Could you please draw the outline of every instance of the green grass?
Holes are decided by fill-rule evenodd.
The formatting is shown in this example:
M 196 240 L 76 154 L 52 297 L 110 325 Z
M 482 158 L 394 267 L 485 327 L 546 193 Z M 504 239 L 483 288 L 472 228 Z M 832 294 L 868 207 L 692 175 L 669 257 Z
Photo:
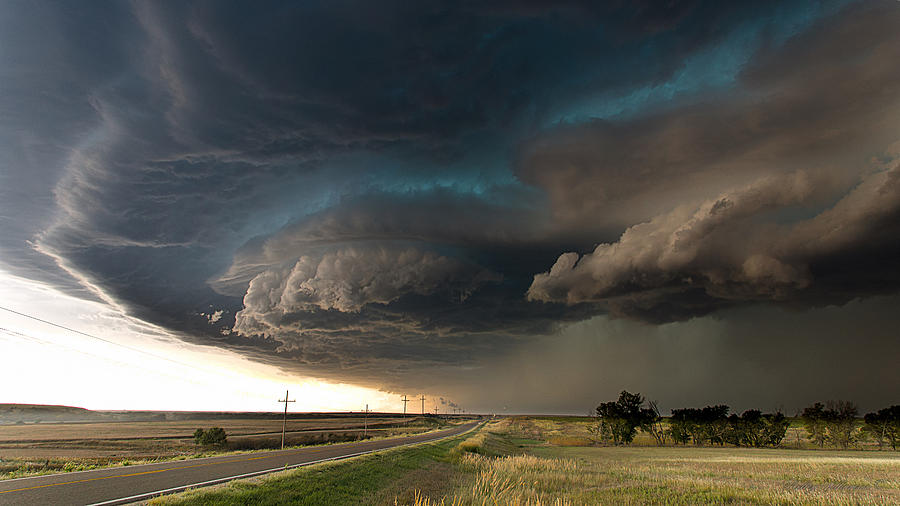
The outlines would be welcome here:
M 258 479 L 235 481 L 218 488 L 197 490 L 153 500 L 150 504 L 171 505 L 265 505 L 286 504 L 309 505 L 408 504 L 415 502 L 416 495 L 426 494 L 430 497 L 441 497 L 454 491 L 466 477 L 455 461 L 459 459 L 457 447 L 470 436 L 463 435 L 435 443 L 429 443 L 385 451 L 341 461 L 319 464 L 279 473 Z
M 0 460 L 0 481 L 9 479 L 89 470 L 113 467 L 119 467 L 137 465 L 173 460 L 182 460 L 188 457 L 168 457 L 170 458 L 152 459 L 44 459 L 39 460 L 33 459 L 6 459 Z M 204 454 L 199 454 L 190 458 L 209 456 Z

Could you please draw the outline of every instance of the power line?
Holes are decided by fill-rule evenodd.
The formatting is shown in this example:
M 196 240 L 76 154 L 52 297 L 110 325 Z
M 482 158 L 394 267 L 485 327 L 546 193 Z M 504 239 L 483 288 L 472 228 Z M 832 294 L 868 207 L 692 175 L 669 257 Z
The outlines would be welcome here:
M 176 380 L 187 381 L 196 385 L 204 384 L 209 385 L 213 383 L 203 382 L 198 382 L 194 378 L 179 376 L 155 369 L 148 368 L 138 364 L 126 362 L 105 356 L 88 352 L 59 343 L 56 343 L 14 330 L 0 327 L 0 332 L 32 342 L 40 345 L 63 349 L 89 357 L 105 361 L 111 364 L 131 368 L 136 368 L 158 375 L 163 375 Z M 241 391 L 242 393 L 251 394 L 251 392 Z
M 93 339 L 115 346 L 152 357 L 157 359 L 167 361 L 191 369 L 202 370 L 195 366 L 188 364 L 169 358 L 158 355 L 136 348 L 122 344 L 62 325 L 37 317 L 30 315 L 1 306 L 0 307 L 2 310 L 27 318 Z
M 34 316 L 0 306 L 2 310 L 30 319 L 77 334 L 134 352 L 165 361 L 193 370 L 225 378 L 234 378 L 234 374 L 196 366 L 179 361 L 106 339 Z M 73 351 L 130 367 L 136 365 L 75 349 L 56 343 L 52 343 L 45 340 L 41 340 L 45 345 L 59 346 Z M 185 378 L 166 373 L 162 371 L 138 366 L 146 371 L 164 375 L 176 379 L 184 380 Z M 239 390 L 240 393 L 253 396 L 255 393 L 245 390 Z M 201 384 L 193 378 L 186 378 L 190 383 Z M 25 338 L 21 333 L 4 329 L 8 332 L 14 332 Z M 39 340 L 33 336 L 28 336 L 33 340 Z M 202 382 L 208 385 L 213 385 L 209 382 Z
M 41 345 L 61 348 L 76 353 L 97 359 L 103 360 L 110 363 L 128 367 L 137 367 L 146 371 L 159 373 L 159 372 L 134 364 L 129 363 L 106 356 L 91 353 L 62 344 L 53 342 L 14 330 L 0 327 L 0 331 L 11 336 L 16 336 L 25 340 Z M 167 375 L 176 379 L 176 376 Z
M 11 337 L 19 337 L 26 341 L 30 341 L 35 342 L 39 344 L 51 344 L 50 342 L 9 329 L 4 328 L 0 326 L 0 333 L 4 333 Z M 10 341 L 15 341 L 14 339 Z

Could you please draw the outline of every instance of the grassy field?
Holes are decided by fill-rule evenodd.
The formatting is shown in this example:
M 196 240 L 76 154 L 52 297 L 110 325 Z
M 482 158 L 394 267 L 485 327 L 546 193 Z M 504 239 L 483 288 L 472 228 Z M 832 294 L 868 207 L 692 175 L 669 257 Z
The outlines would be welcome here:
M 216 426 L 224 428 L 228 434 L 245 435 L 282 432 L 282 420 L 250 419 L 234 419 L 204 419 L 180 421 L 117 422 L 0 425 L 0 443 L 98 439 L 111 439 L 115 440 L 181 438 L 188 436 L 198 427 L 209 427 Z M 363 427 L 363 417 L 341 417 L 335 418 L 289 419 L 287 423 L 287 431 L 313 430 L 331 430 Z M 389 417 L 369 417 L 368 422 L 371 427 L 383 426 L 387 424 L 400 424 L 416 419 Z
M 249 450 L 280 447 L 281 438 L 281 420 L 225 418 L 207 420 L 132 422 L 67 423 L 0 425 L 0 479 L 5 479 L 47 473 L 82 470 L 113 465 L 123 465 L 178 458 L 190 458 L 228 451 Z M 337 418 L 288 419 L 286 445 L 291 446 L 333 443 L 361 439 L 363 435 L 363 418 L 346 416 Z M 382 437 L 427 431 L 440 426 L 434 419 L 382 417 L 369 417 L 368 437 Z M 195 446 L 192 435 L 196 428 L 224 427 L 228 436 L 228 443 L 225 447 L 207 448 Z
M 772 504 L 900 504 L 900 452 L 674 447 L 620 447 L 576 446 L 583 436 L 568 425 L 582 420 L 523 417 L 492 422 L 478 433 L 436 444 L 400 449 L 352 460 L 304 468 L 249 482 L 237 482 L 211 490 L 201 490 L 155 501 L 162 504 L 197 505 L 264 504 L 414 504 L 418 506 L 505 504 L 529 505 L 574 504 L 688 504 L 709 503 Z

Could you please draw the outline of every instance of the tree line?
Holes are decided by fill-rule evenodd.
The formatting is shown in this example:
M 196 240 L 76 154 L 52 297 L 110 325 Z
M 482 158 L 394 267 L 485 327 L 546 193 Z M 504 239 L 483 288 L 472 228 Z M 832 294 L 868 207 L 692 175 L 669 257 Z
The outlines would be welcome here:
M 857 426 L 858 408 L 850 401 L 831 401 L 827 403 L 816 403 L 804 409 L 801 415 L 808 437 L 814 444 L 823 447 L 828 444 L 842 448 L 847 448 L 862 439 L 867 438 L 875 440 L 881 449 L 888 443 L 894 451 L 900 442 L 900 405 L 892 406 L 864 415 L 862 428 Z
M 646 400 L 641 394 L 622 391 L 617 400 L 601 403 L 595 410 L 597 423 L 591 429 L 601 441 L 618 445 L 630 444 L 639 430 L 651 436 L 659 446 L 671 441 L 676 444 L 715 445 L 728 445 L 754 447 L 775 447 L 782 443 L 791 421 L 781 412 L 766 413 L 753 409 L 729 414 L 730 408 L 726 405 L 674 409 L 667 422 L 661 415 L 656 402 Z M 894 406 L 864 415 L 862 428 L 858 423 L 858 410 L 853 403 L 845 401 L 833 401 L 825 404 L 818 403 L 806 408 L 800 416 L 810 441 L 820 446 L 827 444 L 845 448 L 859 440 L 868 437 L 878 442 L 880 448 L 889 443 L 895 451 L 900 440 L 900 406 Z

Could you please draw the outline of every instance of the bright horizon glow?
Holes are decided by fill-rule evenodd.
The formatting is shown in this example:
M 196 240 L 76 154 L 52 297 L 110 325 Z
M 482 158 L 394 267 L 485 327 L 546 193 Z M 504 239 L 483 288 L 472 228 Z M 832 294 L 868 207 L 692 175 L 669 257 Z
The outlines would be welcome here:
M 0 354 L 3 358 L 0 380 L 8 386 L 0 403 L 66 405 L 98 410 L 221 411 L 281 411 L 284 405 L 277 402 L 287 389 L 297 402 L 288 406 L 290 412 L 362 411 L 367 403 L 371 411 L 402 412 L 399 395 L 359 386 L 330 382 L 289 374 L 275 367 L 257 363 L 228 351 L 182 342 L 165 329 L 136 319 L 107 304 L 79 299 L 62 293 L 49 286 L 0 271 L 0 304 L 4 307 L 80 331 L 114 343 L 108 343 L 4 311 L 0 310 Z

